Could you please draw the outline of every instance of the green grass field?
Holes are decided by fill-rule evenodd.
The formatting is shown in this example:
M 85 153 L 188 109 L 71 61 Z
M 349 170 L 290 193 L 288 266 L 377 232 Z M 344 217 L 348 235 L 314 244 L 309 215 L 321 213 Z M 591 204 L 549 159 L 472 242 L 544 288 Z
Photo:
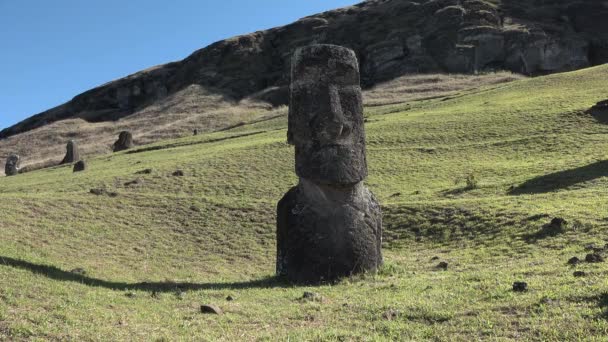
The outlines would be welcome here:
M 573 255 L 584 259 L 591 243 L 602 248 L 608 241 L 608 113 L 586 112 L 595 103 L 608 97 L 608 65 L 574 72 L 496 85 L 441 98 L 366 109 L 369 172 L 367 183 L 383 205 L 385 227 L 384 250 L 386 263 L 381 272 L 318 287 L 294 287 L 273 279 L 275 248 L 275 205 L 282 195 L 298 181 L 293 171 L 293 149 L 286 144 L 286 117 L 278 118 L 225 131 L 143 146 L 128 152 L 89 159 L 87 172 L 73 174 L 67 165 L 0 179 L 0 340 L 121 340 L 166 341 L 189 340 L 266 341 L 331 340 L 342 341 L 423 340 L 446 341 L 500 340 L 605 340 L 608 333 L 608 264 L 584 262 L 575 268 L 566 264 Z M 557 216 L 568 222 L 564 230 L 551 235 L 544 226 Z M 217 304 L 225 313 L 221 315 L 200 314 L 201 304 Z M 530 291 L 517 294 L 510 289 L 515 281 L 527 281 Z M 304 290 L 322 295 L 321 301 L 301 300 Z M 117 193 L 116 197 L 89 194 L 93 188 Z M 441 260 L 450 263 L 446 272 L 435 267 Z M 185 171 L 183 178 L 171 175 L 177 169 Z M 573 271 L 585 271 L 584 277 L 573 277 Z M 149 168 L 151 174 L 135 174 Z

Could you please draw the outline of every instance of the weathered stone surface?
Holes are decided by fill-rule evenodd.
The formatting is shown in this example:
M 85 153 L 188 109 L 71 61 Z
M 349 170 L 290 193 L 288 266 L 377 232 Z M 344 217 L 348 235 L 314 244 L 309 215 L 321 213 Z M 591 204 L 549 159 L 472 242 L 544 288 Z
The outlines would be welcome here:
M 354 51 L 342 47 L 331 45 L 314 45 L 297 50 L 293 58 L 290 112 L 289 116 L 288 141 L 295 146 L 295 158 L 296 172 L 300 179 L 299 184 L 288 192 L 279 203 L 277 209 L 277 274 L 297 283 L 315 283 L 334 280 L 366 271 L 375 271 L 382 263 L 381 243 L 382 219 L 380 207 L 373 195 L 362 182 L 367 175 L 364 129 L 358 66 Z
M 302 179 L 300 185 L 289 191 L 278 204 L 277 213 L 277 275 L 286 276 L 292 281 L 302 283 L 311 283 L 334 280 L 366 271 L 375 271 L 382 261 L 381 246 L 382 220 L 380 206 L 371 193 L 362 183 L 345 193 L 340 190 L 324 188 Z
M 222 315 L 223 313 L 223 311 L 218 306 L 214 305 L 201 305 L 201 313 L 208 314 Z
M 291 99 L 289 110 L 288 141 L 295 146 L 296 172 L 298 176 L 320 184 L 348 185 L 362 181 L 367 175 L 367 166 L 365 154 L 365 138 L 363 125 L 362 100 L 358 64 L 355 54 L 352 50 L 330 45 L 314 45 L 297 50 L 294 56 L 292 70 Z
M 5 175 L 8 176 L 13 176 L 18 174 L 20 169 L 20 162 L 21 160 L 19 155 L 15 154 L 10 154 L 6 161 L 5 170 Z
M 604 1 L 586 0 L 539 1 L 504 1 L 498 6 L 480 0 L 377 1 L 371 0 L 352 6 L 307 17 L 286 26 L 235 37 L 218 42 L 195 52 L 182 61 L 170 63 L 137 73 L 85 92 L 67 103 L 35 116 L 0 132 L 2 138 L 39 127 L 58 120 L 79 117 L 89 121 L 106 121 L 119 119 L 194 84 L 215 90 L 235 99 L 260 93 L 262 99 L 276 105 L 287 103 L 286 89 L 289 84 L 290 58 L 296 48 L 313 44 L 338 44 L 353 49 L 361 62 L 362 78 L 365 87 L 413 72 L 472 72 L 493 69 L 504 69 L 530 74 L 558 72 L 608 62 L 608 7 Z
M 79 161 L 75 163 L 73 168 L 73 172 L 80 172 L 85 171 L 87 166 L 85 161 L 81 160 L 79 160 Z
M 80 155 L 78 147 L 75 141 L 74 140 L 70 140 L 67 144 L 66 149 L 66 154 L 64 158 L 61 163 L 62 164 L 72 163 L 76 162 L 80 160 Z
M 128 131 L 124 131 L 120 132 L 118 140 L 113 144 L 113 152 L 117 152 L 129 149 L 133 147 L 134 146 L 133 141 L 132 134 Z

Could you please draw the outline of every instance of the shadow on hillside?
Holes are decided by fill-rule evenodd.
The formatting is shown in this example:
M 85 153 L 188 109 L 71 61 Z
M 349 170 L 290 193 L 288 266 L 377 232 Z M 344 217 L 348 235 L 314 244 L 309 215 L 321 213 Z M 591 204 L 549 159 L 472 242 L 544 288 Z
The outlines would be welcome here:
M 109 281 L 93 278 L 80 274 L 62 270 L 54 266 L 34 264 L 29 262 L 8 257 L 0 256 L 0 266 L 7 266 L 27 270 L 33 273 L 41 275 L 54 280 L 80 283 L 88 286 L 105 288 L 113 290 L 134 290 L 156 292 L 166 292 L 194 290 L 227 290 L 261 288 L 267 288 L 290 287 L 291 285 L 276 277 L 270 277 L 244 282 L 220 283 L 187 283 L 165 282 L 152 282 L 130 283 Z
M 608 292 L 604 292 L 596 295 L 587 296 L 581 297 L 575 297 L 571 299 L 574 302 L 580 303 L 581 302 L 597 303 L 598 307 L 602 310 L 598 315 L 598 318 L 608 320 Z
M 593 163 L 585 166 L 563 171 L 556 172 L 531 179 L 516 187 L 509 191 L 510 196 L 511 195 L 534 194 L 545 193 L 567 188 L 576 184 L 593 180 L 602 177 L 608 176 L 608 160 Z

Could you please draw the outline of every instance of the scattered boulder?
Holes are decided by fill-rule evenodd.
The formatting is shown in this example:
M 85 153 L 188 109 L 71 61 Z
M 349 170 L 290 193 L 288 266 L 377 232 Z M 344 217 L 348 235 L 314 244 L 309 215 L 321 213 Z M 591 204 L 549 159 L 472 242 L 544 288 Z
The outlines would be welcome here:
M 85 171 L 87 166 L 85 161 L 81 160 L 75 163 L 73 168 L 73 172 L 80 172 Z
M 113 152 L 117 152 L 129 149 L 133 147 L 134 146 L 133 141 L 132 134 L 128 131 L 124 131 L 120 132 L 118 140 L 113 144 Z
M 173 175 L 171 176 L 182 177 L 185 175 L 184 171 L 180 170 L 177 170 L 171 174 Z
M 443 261 L 439 263 L 436 267 L 438 269 L 440 269 L 446 271 L 448 268 L 448 263 Z
M 397 318 L 401 315 L 401 312 L 399 310 L 395 310 L 391 309 L 383 313 L 382 317 L 386 320 L 391 321 Z
M 527 292 L 528 290 L 528 284 L 525 282 L 514 282 L 512 288 L 514 292 Z
M 117 197 L 118 195 L 118 193 L 114 192 L 110 192 L 104 189 L 94 188 L 96 189 L 90 189 L 90 193 L 94 195 L 101 196 L 105 195 L 106 196 L 113 197 Z
M 552 219 L 550 223 L 546 226 L 547 231 L 552 234 L 556 235 L 563 232 L 568 224 L 566 220 L 562 218 L 557 217 Z
M 587 275 L 586 272 L 582 271 L 575 271 L 573 274 L 574 277 L 585 277 Z
M 70 164 L 76 162 L 80 160 L 80 155 L 78 147 L 75 141 L 73 140 L 69 140 L 66 147 L 66 154 L 64 158 L 61 163 L 62 164 Z
M 19 155 L 15 154 L 11 154 L 7 159 L 5 167 L 5 172 L 6 176 L 14 176 L 18 174 L 20 169 L 20 165 L 21 159 Z
M 595 253 L 591 253 L 586 255 L 585 261 L 589 263 L 597 263 L 604 262 L 604 258 L 599 254 Z
M 146 169 L 139 171 L 138 171 L 134 173 L 140 175 L 145 174 L 151 174 L 153 171 L 153 169 L 149 168 L 147 169 Z
M 431 259 L 431 261 L 435 261 L 441 259 L 437 256 L 433 256 Z
M 137 185 L 143 184 L 143 180 L 139 178 L 136 179 L 131 181 L 129 181 L 124 183 L 124 186 L 127 187 Z
M 235 298 L 233 296 L 229 295 L 226 297 L 227 302 L 228 301 L 233 301 Z
M 200 311 L 205 314 L 209 314 L 222 315 L 223 313 L 223 312 L 218 306 L 212 305 L 201 305 Z
M 581 262 L 579 258 L 577 257 L 573 257 L 569 259 L 567 263 L 569 265 L 574 265 L 572 266 L 579 264 Z
M 305 291 L 300 299 L 300 300 L 310 302 L 321 302 L 323 301 L 323 297 L 319 294 L 314 292 Z
M 75 268 L 70 271 L 70 273 L 78 275 L 82 275 L 82 276 L 86 275 L 87 272 L 82 268 Z

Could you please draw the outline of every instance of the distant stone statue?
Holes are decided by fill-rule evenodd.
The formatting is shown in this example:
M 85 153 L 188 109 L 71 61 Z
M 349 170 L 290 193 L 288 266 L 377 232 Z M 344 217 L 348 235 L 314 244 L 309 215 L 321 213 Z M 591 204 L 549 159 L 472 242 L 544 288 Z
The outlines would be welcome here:
M 293 57 L 291 73 L 291 95 L 289 111 L 288 142 L 295 145 L 295 168 L 300 183 L 288 192 L 277 205 L 277 275 L 287 277 L 291 282 L 312 283 L 336 280 L 340 278 L 367 271 L 375 271 L 382 263 L 381 243 L 382 227 L 381 209 L 373 194 L 364 186 L 363 181 L 367 176 L 364 124 L 359 69 L 355 53 L 347 48 L 331 45 L 314 45 L 298 49 Z
M 8 176 L 13 176 L 18 174 L 20 169 L 20 162 L 21 160 L 19 155 L 15 154 L 11 154 L 7 159 L 5 167 L 5 175 Z
M 199 132 L 198 133 L 198 129 L 194 129 L 193 131 L 193 135 L 196 136 L 197 136 Z
M 128 131 L 123 131 L 121 132 L 120 132 L 118 140 L 113 144 L 113 152 L 117 152 L 129 149 L 133 147 L 133 141 L 132 134 Z
M 86 169 L 86 162 L 82 160 L 79 161 L 75 163 L 73 168 L 73 172 L 78 172 L 85 171 Z
M 66 147 L 66 154 L 64 158 L 61 163 L 62 164 L 74 163 L 80 160 L 80 155 L 78 147 L 74 140 L 69 140 Z

